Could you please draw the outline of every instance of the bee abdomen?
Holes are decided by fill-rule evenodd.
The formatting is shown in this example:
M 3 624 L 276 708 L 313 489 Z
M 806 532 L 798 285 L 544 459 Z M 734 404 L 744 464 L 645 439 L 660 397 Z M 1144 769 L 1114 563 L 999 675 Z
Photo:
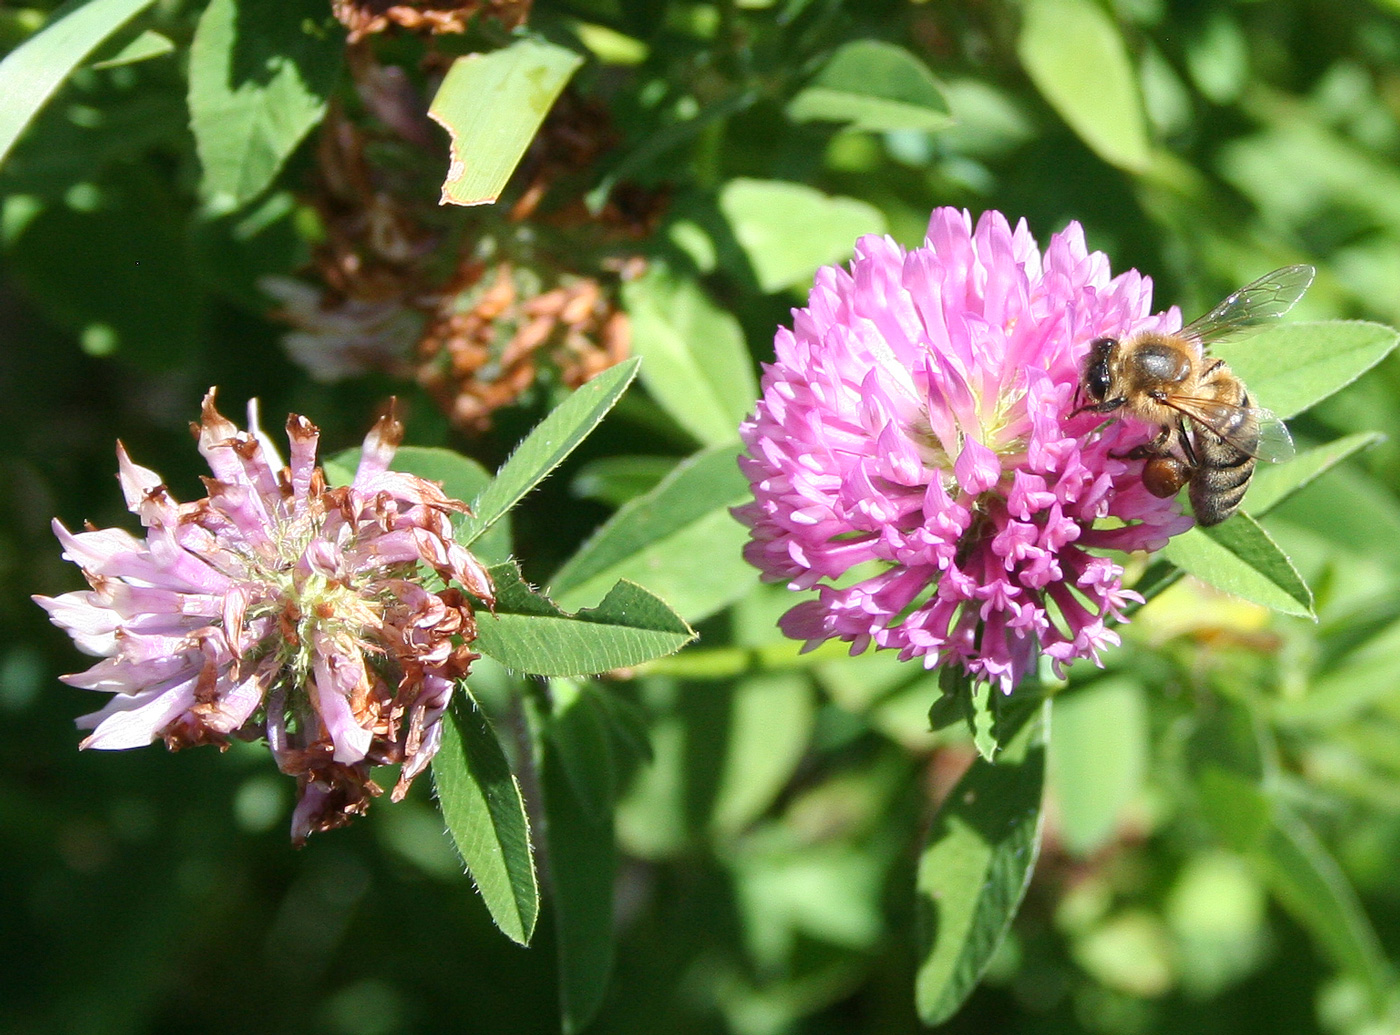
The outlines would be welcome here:
M 1190 484 L 1189 495 L 1198 524 L 1205 526 L 1217 525 L 1235 512 L 1247 491 L 1256 463 L 1253 456 L 1226 446 L 1223 457 L 1218 449 L 1212 452 L 1196 470 Z

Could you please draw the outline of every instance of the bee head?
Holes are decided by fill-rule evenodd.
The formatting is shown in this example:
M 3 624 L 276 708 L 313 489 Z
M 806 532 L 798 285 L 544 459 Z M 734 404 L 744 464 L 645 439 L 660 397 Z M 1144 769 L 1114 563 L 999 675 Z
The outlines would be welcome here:
M 1103 403 L 1111 384 L 1110 365 L 1110 358 L 1119 345 L 1118 339 L 1104 337 L 1093 340 L 1086 358 L 1082 375 L 1082 387 L 1086 395 L 1095 403 Z

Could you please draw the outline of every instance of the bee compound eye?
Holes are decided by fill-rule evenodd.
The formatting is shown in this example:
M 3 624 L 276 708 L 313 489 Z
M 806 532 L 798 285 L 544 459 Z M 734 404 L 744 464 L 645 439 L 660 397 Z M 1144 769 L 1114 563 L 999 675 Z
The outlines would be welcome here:
M 1118 344 L 1116 340 L 1109 338 L 1098 338 L 1091 342 L 1090 350 L 1085 362 L 1083 381 L 1085 391 L 1096 401 L 1102 402 L 1110 388 L 1109 357 Z

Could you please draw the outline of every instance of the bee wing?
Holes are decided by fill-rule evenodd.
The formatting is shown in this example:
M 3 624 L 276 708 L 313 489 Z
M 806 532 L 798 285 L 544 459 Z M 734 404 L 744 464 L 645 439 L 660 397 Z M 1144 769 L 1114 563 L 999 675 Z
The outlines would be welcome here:
M 1209 312 L 1182 328 L 1180 333 L 1205 345 L 1231 337 L 1256 324 L 1282 316 L 1289 311 L 1312 283 L 1316 271 L 1311 265 L 1300 264 L 1277 269 L 1232 293 Z
M 1272 412 L 1262 408 L 1237 406 L 1219 401 L 1171 395 L 1163 402 L 1241 451 L 1268 462 L 1281 462 L 1291 459 L 1295 454 L 1293 442 L 1285 424 Z
M 1255 417 L 1259 424 L 1259 434 L 1258 445 L 1253 455 L 1260 460 L 1277 463 L 1289 461 L 1295 456 L 1296 451 L 1291 435 L 1283 421 L 1270 411 L 1261 408 L 1255 410 Z

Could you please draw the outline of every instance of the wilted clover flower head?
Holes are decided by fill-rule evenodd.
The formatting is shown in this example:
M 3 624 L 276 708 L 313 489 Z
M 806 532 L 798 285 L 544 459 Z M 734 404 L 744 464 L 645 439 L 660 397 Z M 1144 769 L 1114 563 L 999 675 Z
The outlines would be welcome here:
M 934 665 L 957 663 L 973 678 L 1012 690 L 1040 651 L 1060 666 L 1119 641 L 1108 625 L 1136 595 L 1122 588 L 1123 568 L 1096 549 L 1155 550 L 1192 523 L 1172 502 L 1151 496 L 1141 485 L 1141 462 L 1119 458 L 1151 433 L 1141 425 L 1088 413 L 1072 417 L 1083 358 L 1093 338 L 1178 329 L 1180 313 L 1151 314 L 1151 281 L 1132 270 L 1113 278 L 1105 255 L 1088 252 L 1077 222 L 1053 237 L 1043 255 L 1022 220 L 1013 231 L 1001 213 L 987 212 L 973 226 L 969 214 L 944 207 L 933 212 L 924 246 L 906 252 L 887 237 L 862 237 L 849 270 L 828 266 L 818 271 L 807 308 L 794 311 L 793 328 L 780 328 L 755 415 L 740 428 L 749 455 L 739 460 L 756 498 L 735 513 L 752 531 L 745 555 L 770 580 L 786 580 L 794 590 L 818 589 L 818 597 L 791 608 L 779 622 L 785 634 L 813 647 L 833 637 L 850 642 L 854 654 L 873 644 Z
M 387 469 L 403 431 L 391 412 L 368 433 L 352 485 L 329 489 L 315 458 L 319 430 L 301 416 L 287 418 L 291 462 L 285 467 L 250 403 L 246 433 L 217 412 L 212 389 L 203 402 L 202 423 L 191 426 L 215 477 L 205 480 L 208 498 L 177 504 L 156 473 L 133 463 L 118 444 L 119 479 L 128 504 L 146 528 L 144 541 L 118 528 L 71 533 L 55 520 L 65 558 L 80 565 L 92 589 L 36 599 L 84 652 L 103 658 L 87 672 L 62 677 L 72 685 L 114 695 L 106 707 L 77 721 L 92 732 L 81 746 L 114 750 L 141 746 L 162 738 L 170 748 L 264 737 L 282 771 L 297 778 L 299 797 L 292 824 L 293 841 L 347 822 L 381 791 L 368 776 L 371 765 L 401 764 L 392 798 L 399 799 L 439 748 L 442 719 L 456 681 L 467 674 L 476 624 L 466 593 L 490 605 L 493 585 L 481 564 L 453 540 L 450 515 L 467 509 L 424 479 Z M 419 575 L 420 561 L 457 586 L 430 591 Z

